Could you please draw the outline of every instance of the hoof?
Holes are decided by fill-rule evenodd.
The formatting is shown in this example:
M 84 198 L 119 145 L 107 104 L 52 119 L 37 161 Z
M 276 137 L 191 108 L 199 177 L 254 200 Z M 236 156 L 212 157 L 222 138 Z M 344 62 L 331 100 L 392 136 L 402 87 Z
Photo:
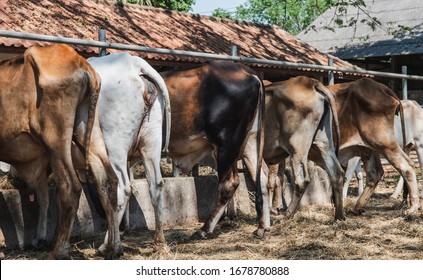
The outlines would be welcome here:
M 263 239 L 265 236 L 265 234 L 267 230 L 262 228 L 259 228 L 253 232 L 253 236 L 259 239 Z
M 343 214 L 341 215 L 336 215 L 335 217 L 335 221 L 345 221 L 346 219 L 345 215 Z
M 218 237 L 218 234 L 217 234 L 210 232 L 208 233 L 202 230 L 198 230 L 191 236 L 190 240 L 198 240 L 213 239 Z
M 350 210 L 350 214 L 351 213 L 356 216 L 358 216 L 364 213 L 366 211 L 363 209 L 357 209 L 353 208 L 355 209 Z
M 202 230 L 199 230 L 195 232 L 190 238 L 190 240 L 203 240 L 207 239 L 207 234 L 206 232 Z
M 389 200 L 394 201 L 395 201 L 399 198 L 397 196 L 391 195 L 390 197 L 389 195 Z
M 419 209 L 419 206 L 413 206 L 411 207 L 405 211 L 405 214 L 408 215 L 412 215 L 416 213 Z
M 123 255 L 123 249 L 121 245 L 109 246 L 103 244 L 99 247 L 98 251 L 98 255 L 99 255 L 105 258 L 103 259 L 110 260 L 119 259 L 119 257 Z
M 270 213 L 273 215 L 278 215 L 279 214 L 279 210 L 276 208 L 271 208 Z
M 44 239 L 35 239 L 31 241 L 31 245 L 34 249 L 39 250 L 45 248 L 47 244 L 47 241 Z

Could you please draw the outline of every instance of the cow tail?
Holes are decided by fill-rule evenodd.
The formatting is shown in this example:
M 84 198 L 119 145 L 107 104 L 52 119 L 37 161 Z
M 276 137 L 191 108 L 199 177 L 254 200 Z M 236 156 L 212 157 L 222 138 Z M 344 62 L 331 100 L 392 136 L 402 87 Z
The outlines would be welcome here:
M 171 124 L 171 114 L 170 99 L 168 90 L 164 80 L 156 70 L 144 60 L 140 58 L 141 66 L 141 70 L 142 74 L 148 76 L 155 84 L 158 88 L 162 95 L 164 103 L 164 108 L 166 127 L 165 126 L 166 131 L 164 143 L 163 151 L 166 155 L 168 153 L 168 149 L 170 136 Z
M 94 203 L 97 211 L 99 215 L 105 217 L 105 213 L 97 193 L 90 184 L 90 179 L 89 156 L 90 148 L 92 131 L 94 126 L 96 109 L 97 104 L 99 95 L 100 87 L 100 78 L 96 72 L 92 71 L 86 72 L 86 76 L 88 81 L 88 85 L 86 95 L 89 99 L 88 115 L 87 122 L 84 147 L 85 147 L 85 164 L 86 180 L 87 188 Z
M 327 98 L 329 103 L 329 107 L 332 114 L 333 121 L 335 128 L 336 137 L 335 146 L 335 154 L 338 155 L 340 144 L 340 130 L 339 121 L 336 109 L 336 104 L 335 97 L 332 91 L 331 91 L 318 81 L 316 82 L 315 88 L 320 92 L 324 94 Z
M 263 155 L 264 135 L 263 130 L 263 126 L 265 110 L 265 90 L 264 85 L 260 78 L 256 77 L 259 82 L 260 88 L 259 87 L 258 107 L 257 105 L 258 110 L 257 139 L 256 138 L 257 152 L 256 180 L 256 191 L 255 204 L 256 210 L 258 217 L 261 217 L 263 213 L 263 195 L 261 187 L 261 174 Z
M 399 107 L 401 122 L 402 133 L 403 143 L 402 147 L 403 149 L 404 150 L 407 144 L 406 137 L 405 121 L 403 105 L 401 101 L 399 103 Z

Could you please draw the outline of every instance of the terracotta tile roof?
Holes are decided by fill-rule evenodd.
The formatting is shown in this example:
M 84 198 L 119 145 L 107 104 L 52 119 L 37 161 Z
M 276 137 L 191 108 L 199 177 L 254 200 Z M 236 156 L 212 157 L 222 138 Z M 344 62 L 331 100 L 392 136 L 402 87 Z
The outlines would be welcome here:
M 238 45 L 238 56 L 261 58 L 313 64 L 327 65 L 329 55 L 321 53 L 314 48 L 292 36 L 280 28 L 273 26 L 262 26 L 212 17 L 129 4 L 117 5 L 115 1 L 53 0 L 1 0 L 0 5 L 0 29 L 90 40 L 97 40 L 98 29 L 106 29 L 108 42 L 133 44 L 152 47 L 203 52 L 229 55 L 232 44 Z M 147 59 L 167 61 L 189 61 L 202 62 L 199 58 L 179 57 L 148 53 L 138 54 Z M 34 44 L 48 44 L 40 42 L 0 37 L 0 46 L 27 47 Z M 334 66 L 350 68 L 355 66 L 334 57 Z M 97 48 L 78 46 L 78 50 L 94 54 L 98 52 Z

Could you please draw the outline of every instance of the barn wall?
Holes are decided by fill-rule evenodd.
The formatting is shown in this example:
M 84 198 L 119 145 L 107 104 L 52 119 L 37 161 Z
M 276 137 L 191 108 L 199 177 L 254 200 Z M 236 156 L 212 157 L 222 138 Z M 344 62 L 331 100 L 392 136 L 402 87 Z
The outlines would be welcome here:
M 165 178 L 163 196 L 164 229 L 178 225 L 182 226 L 194 222 L 205 221 L 214 206 L 217 195 L 217 176 L 201 176 L 195 178 L 191 177 L 177 178 Z M 0 229 L 3 233 L 5 246 L 23 248 L 29 245 L 35 234 L 38 211 L 38 206 L 36 202 L 30 202 L 26 193 L 15 190 L 0 190 Z M 133 195 L 130 200 L 130 229 L 154 229 L 154 212 L 151 202 L 147 183 L 145 179 L 133 181 Z M 81 237 L 105 231 L 105 220 L 98 216 L 85 188 L 84 188 L 73 230 L 72 236 Z M 253 213 L 253 207 L 250 201 L 244 178 L 241 174 L 241 183 L 236 193 L 235 200 L 238 213 L 249 214 Z M 52 241 L 57 222 L 56 191 L 53 186 L 50 190 L 50 205 L 48 215 L 48 239 Z

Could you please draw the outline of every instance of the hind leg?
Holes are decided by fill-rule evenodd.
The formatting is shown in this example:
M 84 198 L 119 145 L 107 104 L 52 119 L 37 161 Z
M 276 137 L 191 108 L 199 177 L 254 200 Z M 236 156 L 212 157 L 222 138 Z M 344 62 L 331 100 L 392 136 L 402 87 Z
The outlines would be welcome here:
M 406 183 L 409 195 L 410 205 L 409 209 L 405 212 L 408 214 L 412 214 L 420 209 L 420 200 L 418 195 L 416 173 L 414 168 L 414 164 L 406 154 L 397 146 L 394 148 L 385 150 L 384 154 L 387 159 L 401 175 L 404 179 Z
M 207 236 L 207 234 L 212 234 L 219 220 L 223 214 L 227 205 L 229 201 L 233 196 L 240 182 L 237 170 L 236 163 L 234 165 L 228 174 L 222 180 L 219 184 L 218 188 L 218 192 L 217 203 L 209 217 L 200 230 L 193 234 L 192 239 L 205 239 Z
M 32 241 L 31 240 L 31 245 L 36 249 L 41 249 L 46 245 L 47 241 L 47 223 L 49 203 L 49 194 L 47 174 L 48 158 L 43 157 L 31 162 L 26 164 L 16 165 L 15 167 L 19 175 L 28 187 L 36 191 L 38 206 L 39 204 L 39 211 L 38 218 L 36 235 Z
M 379 181 L 383 175 L 384 171 L 381 163 L 379 154 L 377 152 L 373 152 L 365 163 L 366 172 L 367 178 L 366 186 L 361 196 L 360 196 L 353 209 L 351 210 L 353 214 L 358 215 L 362 214 L 366 205 L 374 191 Z
M 262 209 L 261 214 L 259 218 L 259 224 L 257 230 L 253 233 L 257 236 L 261 238 L 264 236 L 265 232 L 269 230 L 271 222 L 270 221 L 270 197 L 268 191 L 268 176 L 269 170 L 267 165 L 262 161 L 260 172 L 260 186 L 258 186 L 257 177 L 257 160 L 258 156 L 257 145 L 257 134 L 251 134 L 248 139 L 245 147 L 243 153 L 243 159 L 253 181 L 256 187 L 256 192 L 258 191 L 257 188 L 260 187 L 262 195 Z
M 294 178 L 294 190 L 291 201 L 288 206 L 285 216 L 288 220 L 293 217 L 297 210 L 302 197 L 310 182 L 310 177 L 308 169 L 307 159 L 307 155 L 302 152 L 303 151 L 299 151 L 291 157 L 291 165 L 292 171 Z
M 328 174 L 331 183 L 332 191 L 334 196 L 335 214 L 335 220 L 346 220 L 344 213 L 343 206 L 343 184 L 344 172 L 335 154 L 333 147 L 331 147 L 324 142 L 319 141 L 317 146 L 320 152 L 320 155 L 323 161 L 324 167 Z
M 149 190 L 152 203 L 154 208 L 155 218 L 155 231 L 154 242 L 155 246 L 158 251 L 167 250 L 166 242 L 163 231 L 163 185 L 164 187 L 162 176 L 160 169 L 160 146 L 158 146 L 156 152 L 143 150 L 142 154 L 143 162 L 145 167 L 146 173 L 146 178 L 149 186 Z
M 347 167 L 345 172 L 345 176 L 343 190 L 343 197 L 346 198 L 347 196 L 350 182 L 355 171 L 360 162 L 360 157 L 354 157 L 348 161 Z

